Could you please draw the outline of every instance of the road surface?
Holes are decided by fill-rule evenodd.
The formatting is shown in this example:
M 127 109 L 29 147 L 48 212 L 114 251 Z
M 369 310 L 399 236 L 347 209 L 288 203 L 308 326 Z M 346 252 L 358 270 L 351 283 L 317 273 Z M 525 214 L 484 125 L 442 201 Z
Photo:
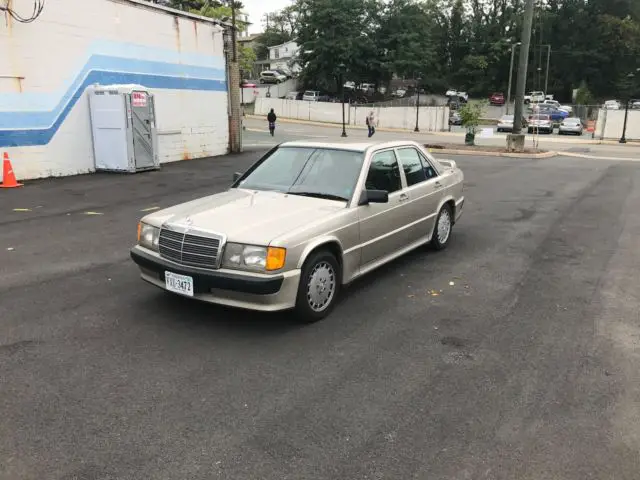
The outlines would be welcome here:
M 640 344 L 638 273 L 640 269 L 640 164 L 570 158 L 535 160 L 457 156 L 466 176 L 466 210 L 447 250 L 437 253 L 422 249 L 383 268 L 349 288 L 331 318 L 311 326 L 297 326 L 287 314 L 264 315 L 230 310 L 179 299 L 143 283 L 129 257 L 138 219 L 148 211 L 221 191 L 228 186 L 234 171 L 246 169 L 260 152 L 166 165 L 160 171 L 130 175 L 103 174 L 30 182 L 22 189 L 0 192 L 0 480 L 82 479 L 347 479 L 636 480 L 640 471 Z

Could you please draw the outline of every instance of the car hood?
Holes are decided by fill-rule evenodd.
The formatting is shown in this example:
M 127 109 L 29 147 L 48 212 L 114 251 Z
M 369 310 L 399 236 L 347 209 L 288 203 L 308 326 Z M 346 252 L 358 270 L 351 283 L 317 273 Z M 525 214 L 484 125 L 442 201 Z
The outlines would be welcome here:
M 145 217 L 144 221 L 153 225 L 160 226 L 165 224 L 186 225 L 194 229 L 202 229 L 226 235 L 228 241 L 233 242 L 266 245 L 278 237 L 307 225 L 319 222 L 345 209 L 345 202 L 290 195 L 276 192 L 243 190 L 234 188 L 225 192 L 199 199 L 156 212 Z

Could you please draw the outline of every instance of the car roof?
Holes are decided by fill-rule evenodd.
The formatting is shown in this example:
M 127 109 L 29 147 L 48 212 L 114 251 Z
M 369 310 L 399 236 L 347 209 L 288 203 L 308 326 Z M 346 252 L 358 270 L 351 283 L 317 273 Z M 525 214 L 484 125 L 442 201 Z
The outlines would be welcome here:
M 403 141 L 398 141 L 359 142 L 322 142 L 300 141 L 295 141 L 285 142 L 279 145 L 279 147 L 298 147 L 307 148 L 330 149 L 351 151 L 364 153 L 370 150 L 374 151 L 389 148 L 395 148 L 409 146 L 419 146 L 421 145 L 417 142 L 409 140 Z

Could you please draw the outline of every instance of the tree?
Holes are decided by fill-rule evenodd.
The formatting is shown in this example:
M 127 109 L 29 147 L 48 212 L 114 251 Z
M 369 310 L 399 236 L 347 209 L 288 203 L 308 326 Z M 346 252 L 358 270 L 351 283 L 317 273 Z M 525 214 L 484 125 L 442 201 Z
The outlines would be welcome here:
M 348 69 L 348 78 L 358 81 L 365 81 L 370 73 L 375 72 L 379 74 L 383 71 L 384 54 L 379 47 L 376 36 L 379 25 L 378 13 L 381 9 L 382 2 L 378 0 L 298 0 L 296 7 L 299 14 L 299 22 L 297 40 L 301 48 L 301 64 L 304 68 L 303 77 L 305 82 L 330 91 L 336 91 L 340 64 L 345 64 Z
M 250 47 L 240 45 L 238 51 L 238 57 L 240 70 L 243 77 L 250 77 L 252 72 L 257 58 L 254 50 Z

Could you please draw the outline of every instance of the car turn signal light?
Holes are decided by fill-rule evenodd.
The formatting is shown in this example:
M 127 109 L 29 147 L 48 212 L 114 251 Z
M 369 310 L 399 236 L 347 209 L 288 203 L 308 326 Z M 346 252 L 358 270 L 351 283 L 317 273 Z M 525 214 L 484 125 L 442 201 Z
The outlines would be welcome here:
M 281 269 L 285 265 L 286 255 L 286 249 L 277 247 L 268 247 L 267 251 L 266 266 L 266 271 L 272 271 Z
M 138 244 L 140 242 L 141 234 L 141 223 L 139 222 L 137 226 L 137 240 Z

